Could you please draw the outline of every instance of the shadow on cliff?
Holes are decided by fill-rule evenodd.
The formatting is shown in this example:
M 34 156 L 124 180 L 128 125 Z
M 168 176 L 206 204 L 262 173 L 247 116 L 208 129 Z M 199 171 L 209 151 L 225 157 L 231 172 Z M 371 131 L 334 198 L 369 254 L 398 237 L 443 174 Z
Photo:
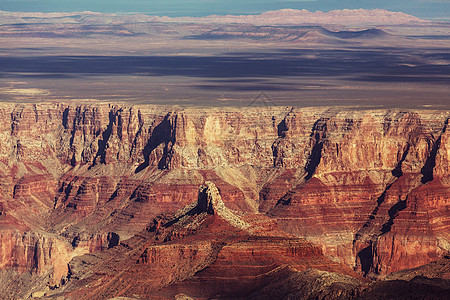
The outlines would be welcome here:
M 164 148 L 162 156 L 158 163 L 158 168 L 163 170 L 166 166 L 168 155 L 168 145 L 172 140 L 172 136 L 171 134 L 172 130 L 172 126 L 169 120 L 169 115 L 166 115 L 163 121 L 156 126 L 153 130 L 149 139 L 143 150 L 144 158 L 144 162 L 136 168 L 135 173 L 137 173 L 141 171 L 150 165 L 151 161 L 151 153 L 160 145 L 164 144 Z

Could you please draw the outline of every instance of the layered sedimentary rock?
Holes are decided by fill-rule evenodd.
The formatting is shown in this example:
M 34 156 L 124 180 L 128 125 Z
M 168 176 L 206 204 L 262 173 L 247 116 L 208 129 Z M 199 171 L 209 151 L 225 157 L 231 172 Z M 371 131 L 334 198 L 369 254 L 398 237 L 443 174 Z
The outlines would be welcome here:
M 447 153 L 439 150 L 441 141 L 446 132 L 447 117 L 443 115 L 440 120 L 432 122 L 416 113 L 397 113 L 390 115 L 380 111 L 380 114 L 364 113 L 358 118 L 351 117 L 347 112 L 345 117 L 323 118 L 317 121 L 311 133 L 312 144 L 310 158 L 305 168 L 306 177 L 295 186 L 285 187 L 281 194 L 284 194 L 270 213 L 279 219 L 287 231 L 306 237 L 323 245 L 329 254 L 343 258 L 348 263 L 356 257 L 357 266 L 365 273 L 373 271 L 378 274 L 384 274 L 407 267 L 413 267 L 418 261 L 425 262 L 437 258 L 448 250 L 448 246 L 443 246 L 441 240 L 448 241 L 448 236 L 442 228 L 448 226 L 448 205 L 447 198 L 448 188 L 439 177 L 447 178 L 449 172 L 435 169 L 437 157 L 448 160 Z M 417 200 L 422 204 L 418 205 L 411 204 L 421 196 L 415 196 L 422 190 L 437 195 L 420 197 L 431 199 L 438 213 L 432 214 L 426 200 Z M 396 260 L 395 264 L 387 262 Z M 441 239 L 442 234 L 447 236 Z
M 182 293 L 196 298 L 227 297 L 227 298 L 246 297 L 266 286 L 277 277 L 290 276 L 311 268 L 346 273 L 357 276 L 352 270 L 332 261 L 324 256 L 320 248 L 305 240 L 296 238 L 274 228 L 265 228 L 264 222 L 258 222 L 258 218 L 243 219 L 226 207 L 222 201 L 220 193 L 214 183 L 208 181 L 200 187 L 197 201 L 173 213 L 166 213 L 155 218 L 143 231 L 114 248 L 102 253 L 95 253 L 75 258 L 70 264 L 70 271 L 67 284 L 55 290 L 46 292 L 47 297 L 60 296 L 69 298 L 104 299 L 119 295 L 130 297 L 171 299 Z M 336 288 L 332 291 L 353 292 L 351 288 Z M 361 282 L 353 277 L 354 289 Z
M 67 265 L 72 257 L 88 252 L 106 252 L 144 230 L 156 216 L 183 208 L 197 199 L 199 186 L 222 197 L 219 212 L 222 222 L 249 235 L 289 237 L 303 238 L 316 244 L 326 255 L 368 277 L 384 276 L 392 272 L 425 264 L 449 252 L 449 197 L 450 193 L 448 111 L 354 110 L 339 108 L 294 108 L 290 107 L 238 108 L 194 108 L 143 106 L 128 107 L 115 104 L 80 104 L 46 103 L 32 105 L 3 104 L 0 108 L 0 220 L 3 252 L 2 269 L 17 272 L 52 272 L 52 284 L 56 285 L 67 277 Z M 29 253 L 38 253 L 43 246 L 46 254 L 37 259 Z M 21 246 L 28 236 L 33 236 L 32 246 Z M 174 238 L 195 234 L 188 230 L 179 232 Z M 193 276 L 191 271 L 184 277 L 172 277 L 180 280 Z M 208 187 L 207 181 L 211 182 L 218 190 Z

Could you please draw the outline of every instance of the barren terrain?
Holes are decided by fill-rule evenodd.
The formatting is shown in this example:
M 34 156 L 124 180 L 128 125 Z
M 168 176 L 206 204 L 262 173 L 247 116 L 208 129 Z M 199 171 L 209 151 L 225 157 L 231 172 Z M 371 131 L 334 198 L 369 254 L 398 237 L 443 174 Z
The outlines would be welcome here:
M 450 23 L 425 21 L 409 16 L 367 11 L 350 11 L 347 15 L 303 16 L 301 12 L 279 11 L 260 18 L 238 18 L 231 21 L 225 17 L 195 19 L 177 18 L 173 19 L 142 16 L 115 16 L 89 13 L 46 15 L 4 13 L 0 29 L 1 47 L 0 92 L 4 101 L 24 102 L 96 99 L 102 101 L 125 101 L 129 103 L 231 106 L 247 106 L 262 92 L 276 105 L 311 106 L 336 105 L 421 108 L 425 107 L 448 108 L 450 64 L 449 50 L 450 46 L 449 33 Z
M 0 13 L 0 299 L 213 299 L 367 299 L 390 298 L 447 299 L 450 287 L 450 137 L 448 126 L 450 115 L 450 24 L 379 10 L 358 10 L 323 13 L 283 10 L 255 16 L 213 16 L 201 18 L 175 18 L 134 15 L 123 16 L 94 13 Z

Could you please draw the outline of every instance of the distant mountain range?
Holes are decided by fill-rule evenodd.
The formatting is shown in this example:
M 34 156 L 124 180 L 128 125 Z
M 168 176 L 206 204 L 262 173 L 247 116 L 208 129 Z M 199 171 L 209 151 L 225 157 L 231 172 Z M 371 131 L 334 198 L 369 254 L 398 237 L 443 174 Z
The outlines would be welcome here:
M 268 25 L 272 24 L 276 25 L 311 24 L 341 24 L 364 25 L 385 25 L 402 24 L 410 22 L 425 22 L 421 19 L 401 12 L 393 12 L 381 9 L 369 10 L 364 9 L 348 10 L 338 10 L 327 12 L 323 12 L 319 11 L 313 12 L 306 10 L 282 9 L 283 10 L 270 11 L 257 15 L 247 15 L 235 16 L 231 15 L 223 16 L 211 16 L 200 18 L 177 18 L 175 19 L 188 21 L 193 20 L 206 22 L 229 23 L 248 23 L 258 25 Z M 163 19 L 168 20 L 168 18 Z
M 236 24 L 234 25 L 222 25 L 218 28 L 201 34 L 188 37 L 193 39 L 208 40 L 246 39 L 278 41 L 287 42 L 307 42 L 333 44 L 341 43 L 349 39 L 366 39 L 385 38 L 391 35 L 380 29 L 372 28 L 363 30 L 345 31 L 331 31 L 321 26 L 258 26 L 246 24 Z
M 270 11 L 257 15 L 214 15 L 203 17 L 178 17 L 174 18 L 163 16 L 152 16 L 139 14 L 125 15 L 105 14 L 93 12 L 45 13 L 35 12 L 31 13 L 21 12 L 10 12 L 0 11 L 0 25 L 4 24 L 45 23 L 77 23 L 93 25 L 111 25 L 147 22 L 177 22 L 200 23 L 231 23 L 261 25 L 294 25 L 327 24 L 366 25 L 392 25 L 410 23 L 421 23 L 430 22 L 417 17 L 400 12 L 395 12 L 379 9 L 370 10 L 364 9 L 347 10 L 349 9 L 324 12 L 319 11 L 311 12 L 306 10 L 282 9 L 283 10 Z

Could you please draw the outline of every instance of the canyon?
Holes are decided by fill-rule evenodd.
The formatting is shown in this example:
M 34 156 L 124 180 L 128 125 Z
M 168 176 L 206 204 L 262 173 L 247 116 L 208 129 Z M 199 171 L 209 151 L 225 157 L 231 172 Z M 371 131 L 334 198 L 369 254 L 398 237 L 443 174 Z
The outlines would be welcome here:
M 381 10 L 343 10 L 327 12 L 285 9 L 254 15 L 172 17 L 137 14 L 0 12 L 0 299 L 381 299 L 447 299 L 450 292 L 450 182 L 449 171 L 450 65 L 449 22 L 421 19 L 404 13 Z
M 449 288 L 450 212 L 450 134 L 448 128 L 450 111 L 426 109 L 352 109 L 338 106 L 322 107 L 265 106 L 257 107 L 205 107 L 93 102 L 68 103 L 55 101 L 31 104 L 5 103 L 0 104 L 0 285 L 4 299 L 42 298 L 47 299 L 105 299 L 127 297 L 135 299 L 198 298 L 245 298 L 262 299 L 271 295 L 287 298 L 298 293 L 321 299 L 367 298 L 381 291 L 379 286 L 406 287 L 421 284 L 443 299 Z

